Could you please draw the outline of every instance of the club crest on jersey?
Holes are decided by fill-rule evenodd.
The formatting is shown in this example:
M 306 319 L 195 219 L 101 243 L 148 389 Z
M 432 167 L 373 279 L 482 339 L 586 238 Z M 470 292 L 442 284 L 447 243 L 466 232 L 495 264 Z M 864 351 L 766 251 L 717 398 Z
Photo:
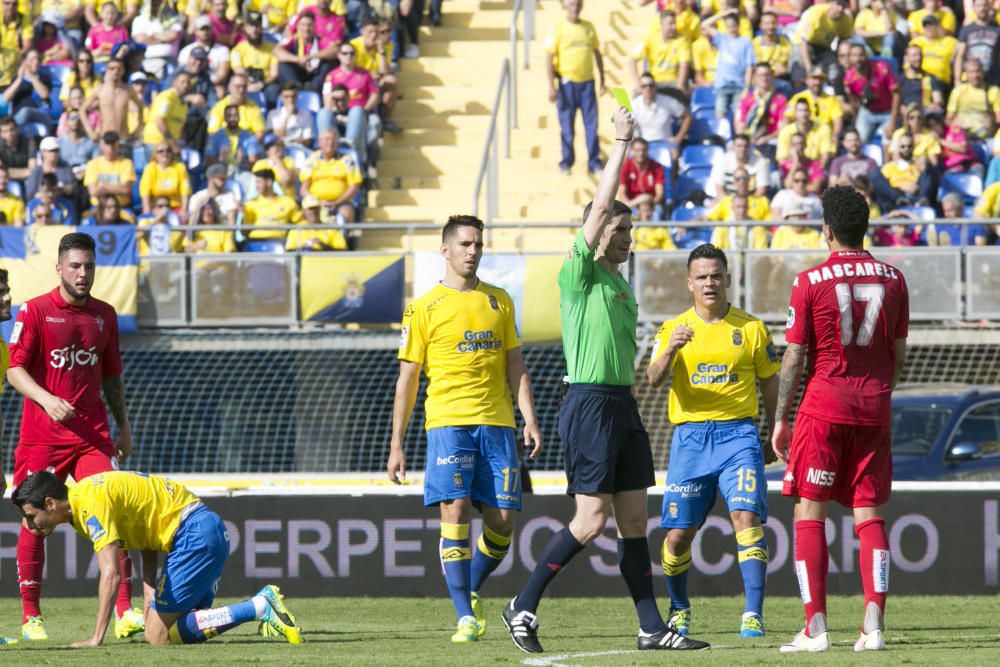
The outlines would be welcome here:
M 98 327 L 99 331 L 103 332 L 104 320 L 101 316 L 95 316 L 95 321 Z
M 669 515 L 672 519 L 676 519 L 679 514 L 679 510 L 678 506 L 676 502 L 670 502 L 668 506 L 668 511 Z
M 742 346 L 742 334 L 740 330 L 734 329 L 732 332 L 732 341 L 734 346 Z
M 453 473 L 453 484 L 455 488 L 459 489 L 463 489 L 464 487 L 463 477 L 462 477 L 461 473 Z
M 498 302 L 495 296 L 491 295 L 488 298 L 489 305 L 494 311 L 498 311 L 499 305 L 498 307 Z
M 786 328 L 790 329 L 794 326 L 796 318 L 795 310 L 793 306 L 789 306 L 787 313 L 786 322 Z

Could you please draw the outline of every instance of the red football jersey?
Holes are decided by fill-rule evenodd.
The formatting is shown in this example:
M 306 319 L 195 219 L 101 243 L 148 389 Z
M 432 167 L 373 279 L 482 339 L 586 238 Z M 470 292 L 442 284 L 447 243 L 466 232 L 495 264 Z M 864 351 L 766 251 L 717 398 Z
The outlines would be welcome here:
M 64 423 L 54 422 L 40 406 L 25 398 L 20 431 L 20 443 L 26 445 L 74 445 L 85 442 L 97 445 L 112 444 L 106 410 L 101 394 L 103 378 L 116 376 L 122 373 L 116 312 L 112 306 L 91 296 L 83 306 L 68 305 L 57 288 L 50 292 L 31 299 L 20 308 L 10 339 L 11 367 L 23 367 L 40 386 L 74 406 L 76 416 Z
M 902 273 L 895 267 L 875 259 L 866 251 L 833 252 L 824 263 L 797 275 L 793 284 L 786 331 L 786 342 L 808 345 L 808 373 L 800 412 L 830 423 L 875 425 L 887 423 L 890 418 L 890 401 L 895 359 L 895 339 L 907 338 L 909 315 L 908 291 Z

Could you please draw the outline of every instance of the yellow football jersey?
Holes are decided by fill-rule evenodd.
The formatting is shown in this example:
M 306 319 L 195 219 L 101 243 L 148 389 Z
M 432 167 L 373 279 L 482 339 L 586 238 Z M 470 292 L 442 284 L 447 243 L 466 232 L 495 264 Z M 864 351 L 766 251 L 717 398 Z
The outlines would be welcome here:
M 516 328 L 514 306 L 510 296 L 502 289 L 480 281 L 476 289 L 461 292 L 439 284 L 411 303 L 404 313 L 398 358 L 422 365 L 429 381 L 425 406 L 427 429 L 445 426 L 471 426 L 486 425 L 514 427 L 514 417 L 511 397 L 507 384 L 506 352 L 521 346 Z
M 123 541 L 126 548 L 133 549 L 169 552 L 184 509 L 200 500 L 182 485 L 163 477 L 131 472 L 106 472 L 87 477 L 70 488 L 68 495 L 72 513 L 72 523 L 75 530 L 91 542 L 96 553 L 112 543 Z
M 5 376 L 8 369 L 9 369 L 10 357 L 9 349 L 5 341 L 0 338 L 0 375 Z M 0 383 L 0 393 L 4 392 L 4 386 L 1 380 Z
M 668 415 L 671 423 L 722 421 L 756 417 L 759 412 L 755 379 L 770 377 L 780 369 L 780 357 L 774 345 L 769 331 L 763 322 L 742 310 L 731 306 L 726 316 L 717 324 L 706 324 L 695 312 L 693 307 L 676 318 L 663 323 L 657 334 L 652 355 L 653 362 L 666 353 L 671 336 L 678 326 L 685 325 L 694 331 L 693 339 L 678 351 L 673 361 L 673 376 L 668 402 Z

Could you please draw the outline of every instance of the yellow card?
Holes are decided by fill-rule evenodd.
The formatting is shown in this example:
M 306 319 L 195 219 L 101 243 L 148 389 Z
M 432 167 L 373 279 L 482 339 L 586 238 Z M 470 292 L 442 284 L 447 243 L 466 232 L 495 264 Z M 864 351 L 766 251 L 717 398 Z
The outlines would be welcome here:
M 624 87 L 612 87 L 612 93 L 614 98 L 620 107 L 624 108 L 629 112 L 633 111 L 627 91 Z

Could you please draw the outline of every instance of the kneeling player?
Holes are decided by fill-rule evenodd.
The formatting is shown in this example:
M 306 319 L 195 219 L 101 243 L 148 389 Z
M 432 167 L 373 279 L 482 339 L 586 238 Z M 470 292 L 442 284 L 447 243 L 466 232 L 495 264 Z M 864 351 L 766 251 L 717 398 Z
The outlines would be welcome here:
M 777 397 L 779 360 L 768 329 L 760 320 L 730 305 L 726 297 L 730 279 L 725 253 L 711 244 L 703 244 L 689 254 L 687 286 L 694 296 L 694 307 L 660 327 L 647 375 L 648 382 L 659 387 L 673 369 L 668 408 L 669 420 L 676 425 L 673 435 L 661 523 L 668 531 L 662 550 L 662 562 L 671 598 L 671 625 L 681 634 L 687 634 L 691 618 L 686 576 L 691 564 L 691 543 L 712 507 L 718 488 L 727 502 L 738 546 L 738 559 L 746 596 L 739 636 L 756 638 L 765 634 L 762 616 L 768 552 L 761 523 L 767 518 L 764 454 L 754 421 L 758 413 L 756 382 L 760 383 L 768 423 L 772 425 Z
M 95 631 L 91 639 L 75 643 L 74 647 L 97 646 L 103 642 L 117 588 L 119 541 L 142 552 L 144 593 L 145 638 L 153 645 L 199 643 L 249 621 L 261 621 L 262 635 L 280 634 L 293 644 L 301 643 L 301 635 L 276 586 L 267 585 L 256 596 L 237 604 L 210 609 L 229 550 L 229 537 L 221 519 L 184 487 L 166 478 L 128 472 L 111 472 L 92 475 L 69 489 L 56 475 L 43 470 L 26 477 L 12 496 L 29 526 L 48 536 L 61 523 L 70 523 L 78 533 L 90 539 L 97 553 L 100 571 L 99 600 Z M 158 551 L 168 554 L 157 582 Z

